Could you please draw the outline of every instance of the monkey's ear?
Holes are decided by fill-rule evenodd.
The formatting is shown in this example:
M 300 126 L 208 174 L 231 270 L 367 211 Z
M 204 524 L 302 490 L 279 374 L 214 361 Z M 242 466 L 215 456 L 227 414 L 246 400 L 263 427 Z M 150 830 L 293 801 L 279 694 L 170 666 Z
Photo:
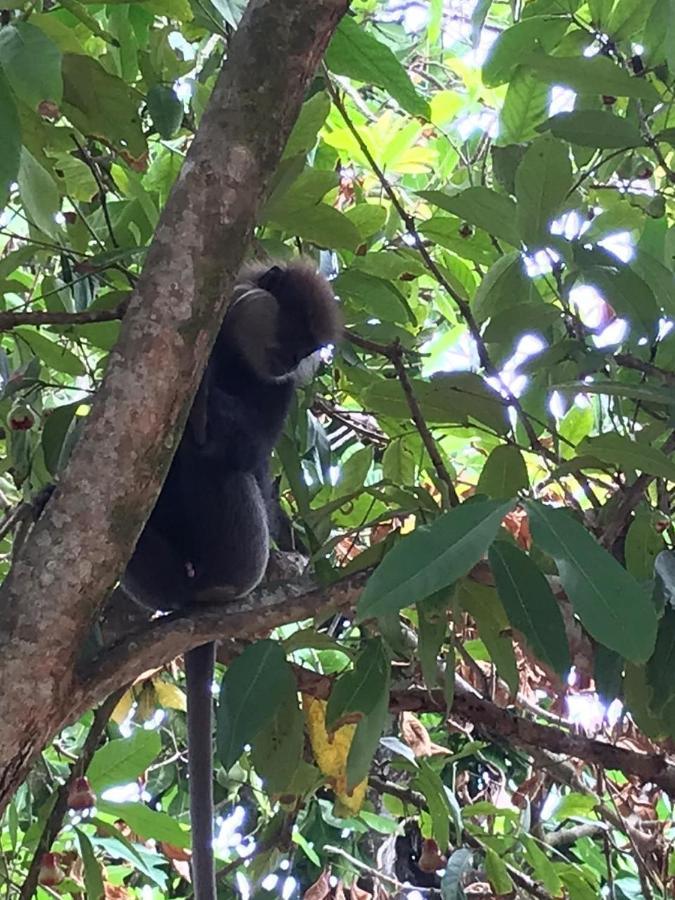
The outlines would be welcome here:
M 275 265 L 271 267 L 258 278 L 258 283 L 260 287 L 274 294 L 275 290 L 279 289 L 284 279 L 284 271 L 278 266 Z

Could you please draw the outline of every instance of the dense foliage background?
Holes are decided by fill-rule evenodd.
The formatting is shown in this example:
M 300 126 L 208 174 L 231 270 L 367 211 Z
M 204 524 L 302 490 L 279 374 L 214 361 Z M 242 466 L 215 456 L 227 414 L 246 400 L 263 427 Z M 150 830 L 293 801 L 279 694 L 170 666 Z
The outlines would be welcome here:
M 671 0 L 535 0 L 526 3 L 356 0 L 336 31 L 285 151 L 257 229 L 255 253 L 312 255 L 333 281 L 349 330 L 315 384 L 300 395 L 274 460 L 282 501 L 326 600 L 324 614 L 223 653 L 217 717 L 218 853 L 223 896 L 307 895 L 312 899 L 396 895 L 404 882 L 448 900 L 461 897 L 666 898 L 675 888 L 673 801 L 675 794 L 675 565 L 672 511 L 675 482 L 675 227 L 675 3 Z M 25 537 L 30 500 L 62 470 L 94 398 L 130 292 L 244 6 L 239 0 L 5 2 L 0 13 L 0 310 L 2 570 L 9 571 L 13 547 Z M 189 884 L 183 676 L 180 662 L 147 676 L 59 734 L 3 816 L 0 869 L 5 897 L 28 896 L 29 872 L 41 881 L 36 896 L 188 897 Z M 356 612 L 329 619 L 337 580 L 364 588 Z

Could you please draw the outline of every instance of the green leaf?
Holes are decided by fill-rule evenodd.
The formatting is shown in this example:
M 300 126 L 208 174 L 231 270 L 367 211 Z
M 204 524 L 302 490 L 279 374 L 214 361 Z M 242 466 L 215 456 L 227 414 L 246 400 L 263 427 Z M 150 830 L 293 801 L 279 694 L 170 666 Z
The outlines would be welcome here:
M 664 708 L 675 695 L 675 680 L 672 675 L 675 670 L 675 609 L 668 605 L 660 623 L 654 653 L 647 665 L 646 673 L 648 683 L 653 690 L 650 706 L 652 711 L 658 715 L 663 713 Z
M 75 376 L 85 375 L 86 370 L 79 358 L 62 345 L 51 340 L 41 333 L 28 326 L 21 326 L 14 329 L 13 334 L 18 336 L 27 343 L 32 351 L 47 367 L 63 373 Z
M 529 480 L 526 465 L 521 452 L 518 448 L 508 445 L 501 445 L 494 448 L 487 459 L 480 475 L 476 490 L 477 494 L 485 494 L 496 500 L 504 500 L 517 496 L 520 491 L 529 489 Z
M 494 538 L 500 523 L 514 504 L 489 501 L 474 501 L 457 507 L 442 515 L 429 527 L 420 527 L 399 542 L 386 556 L 369 580 L 358 604 L 358 621 L 396 611 L 419 601 L 448 586 L 467 573 L 480 558 Z
M 655 560 L 657 556 L 664 548 L 664 539 L 656 530 L 649 516 L 638 514 L 629 526 L 624 548 L 626 568 L 638 581 L 647 580 L 653 577 Z
M 246 744 L 251 743 L 262 728 L 272 722 L 287 685 L 288 665 L 282 647 L 276 641 L 262 640 L 251 645 L 229 666 L 222 679 L 217 714 L 217 751 L 222 764 L 228 771 L 239 758 Z
M 290 158 L 300 154 L 306 154 L 316 143 L 317 135 L 327 117 L 331 107 L 330 96 L 324 91 L 319 91 L 303 104 L 300 113 L 287 142 L 284 152 L 284 158 Z
M 84 882 L 87 900 L 98 900 L 104 896 L 104 887 L 100 863 L 96 859 L 91 841 L 87 835 L 79 828 L 75 828 L 80 848 L 80 854 L 82 859 L 84 870 Z
M 140 776 L 155 759 L 161 750 L 161 740 L 158 732 L 138 728 L 130 737 L 110 741 L 97 750 L 86 772 L 93 791 L 99 794 L 107 788 L 132 782 Z
M 320 247 L 353 250 L 361 243 L 361 235 L 353 223 L 341 212 L 325 203 L 320 203 L 314 206 L 308 206 L 298 209 L 278 210 L 270 219 L 271 223 L 305 240 L 310 241 Z
M 645 142 L 636 123 L 606 111 L 594 110 L 576 110 L 558 114 L 549 119 L 541 128 L 550 130 L 554 136 L 578 145 L 602 149 L 629 148 L 643 146 Z
M 503 146 L 523 143 L 532 139 L 536 134 L 536 127 L 547 117 L 549 101 L 549 88 L 532 72 L 520 65 L 511 79 L 500 114 L 498 144 Z
M 487 847 L 485 853 L 485 864 L 487 877 L 494 890 L 496 895 L 500 895 L 511 894 L 514 890 L 514 885 L 508 873 L 505 863 L 497 853 L 491 848 Z
M 475 373 L 460 372 L 456 373 L 438 373 L 429 381 L 411 380 L 412 389 L 425 418 L 429 423 L 450 423 L 467 424 L 471 420 L 484 424 L 499 434 L 505 434 L 509 429 L 506 407 L 498 394 Z M 385 415 L 400 418 L 410 418 L 410 410 L 399 382 L 381 380 L 369 385 L 362 394 L 364 405 Z
M 501 32 L 491 47 L 482 68 L 482 81 L 488 87 L 495 87 L 510 80 L 517 67 L 522 61 L 523 54 L 540 48 L 547 51 L 553 50 L 567 29 L 567 22 L 558 18 L 540 16 L 524 19 Z
M 117 819 L 121 819 L 130 827 L 133 832 L 143 839 L 151 839 L 184 848 L 190 846 L 190 836 L 171 815 L 154 810 L 141 803 L 135 802 L 116 803 L 105 801 L 100 801 L 96 804 L 100 812 L 110 815 Z
M 332 492 L 333 499 L 359 492 L 363 487 L 373 462 L 374 452 L 372 446 L 366 446 L 353 453 L 342 466 L 339 479 Z
M 147 147 L 141 124 L 138 96 L 130 86 L 116 76 L 106 71 L 98 61 L 89 56 L 65 53 L 62 68 L 64 81 L 63 110 L 75 126 L 85 134 L 105 139 L 131 159 L 138 160 L 146 155 Z
M 408 436 L 393 439 L 387 446 L 382 458 L 383 477 L 397 485 L 415 485 L 416 460 L 414 448 L 414 444 Z
M 499 675 L 508 686 L 514 697 L 518 690 L 518 672 L 513 644 L 509 631 L 509 621 L 499 596 L 494 588 L 473 581 L 465 578 L 460 585 L 458 591 L 458 598 L 462 608 L 475 620 L 480 638 L 496 668 Z
M 367 240 L 383 229 L 387 218 L 387 211 L 385 207 L 371 203 L 360 203 L 355 206 L 349 208 L 345 213 L 347 217 L 358 230 L 363 240 Z
M 630 437 L 613 432 L 583 439 L 578 449 L 580 453 L 587 453 L 605 462 L 626 470 L 636 470 L 675 481 L 675 462 L 658 448 L 644 442 L 633 441 Z
M 476 292 L 472 306 L 474 314 L 480 323 L 493 316 L 503 309 L 510 309 L 515 305 L 528 299 L 531 292 L 531 282 L 527 275 L 521 253 L 514 251 L 499 258 L 484 276 Z
M 558 211 L 572 184 L 572 172 L 568 148 L 565 144 L 549 136 L 543 136 L 534 141 L 525 154 L 516 172 L 517 222 L 523 240 L 530 249 L 546 245 L 549 237 L 549 226 Z
M 346 671 L 337 679 L 331 691 L 326 710 L 326 729 L 331 732 L 342 723 L 341 719 L 368 715 L 380 702 L 381 686 L 388 681 L 390 661 L 380 638 L 366 641 L 356 660 L 353 668 Z
M 20 166 L 18 176 L 19 191 L 28 218 L 34 225 L 50 237 L 58 236 L 60 229 L 54 217 L 60 209 L 60 198 L 58 190 L 52 177 L 36 160 L 24 146 L 21 151 Z
M 14 100 L 6 80 L 0 69 L 0 210 L 5 204 L 10 186 L 16 179 L 19 169 L 22 143 L 19 117 Z
M 412 784 L 416 790 L 420 791 L 426 800 L 431 820 L 433 836 L 439 847 L 448 847 L 450 832 L 450 822 L 454 818 L 453 811 L 447 790 L 440 776 L 425 759 L 418 759 L 418 770 Z
M 58 105 L 61 101 L 63 94 L 63 84 L 61 70 L 62 58 L 60 50 L 52 40 L 37 27 L 29 23 L 18 21 L 14 24 L 4 25 L 0 30 L 0 65 L 14 93 L 32 109 L 36 110 L 42 101 L 52 101 Z
M 504 240 L 514 246 L 519 246 L 520 240 L 515 224 L 516 206 L 510 198 L 482 186 L 474 186 L 451 196 L 441 191 L 417 191 L 418 195 L 429 202 L 448 212 L 453 213 L 467 222 L 480 228 L 496 237 Z
M 378 693 L 377 697 L 371 708 L 359 721 L 350 746 L 346 769 L 347 783 L 348 790 L 353 788 L 368 776 L 374 756 L 388 720 L 389 714 L 389 666 L 384 678 L 375 684 L 374 688 Z
M 590 58 L 578 56 L 570 57 L 551 56 L 541 53 L 531 53 L 524 56 L 522 63 L 531 68 L 544 80 L 551 84 L 558 84 L 566 86 L 584 94 L 603 95 L 641 99 L 651 103 L 658 102 L 658 94 L 646 79 L 632 76 L 625 70 L 605 56 L 599 55 Z
M 461 848 L 453 852 L 448 860 L 441 882 L 441 894 L 442 900 L 464 900 L 465 894 L 462 888 L 464 874 L 472 867 L 473 855 L 469 849 Z
M 551 895 L 556 897 L 562 895 L 562 884 L 553 865 L 544 852 L 539 846 L 536 840 L 526 834 L 522 834 L 520 839 L 523 843 L 529 864 L 531 865 L 536 878 Z
M 81 404 L 76 402 L 51 409 L 45 420 L 42 432 L 41 439 L 46 469 L 55 477 L 60 470 L 60 460 L 66 437 L 74 418 L 76 411 Z
M 606 551 L 602 548 L 585 528 L 574 520 L 566 510 L 554 509 L 528 500 L 527 505 L 533 537 L 538 546 L 556 560 L 561 581 L 569 599 L 586 630 L 597 640 L 632 661 L 642 662 L 649 658 L 653 650 L 656 636 L 656 613 L 650 597 L 643 587 Z
M 346 303 L 352 303 L 370 315 L 387 322 L 406 322 L 409 318 L 408 310 L 399 291 L 386 279 L 353 268 L 343 271 L 333 282 L 334 289 L 340 298 Z
M 649 402 L 669 406 L 675 406 L 675 396 L 671 390 L 647 385 L 635 384 L 629 384 L 622 382 L 607 380 L 589 382 L 581 381 L 567 382 L 551 385 L 551 389 L 572 394 L 578 393 L 601 394 Z
M 181 125 L 184 113 L 183 105 L 173 88 L 160 84 L 155 84 L 147 94 L 147 102 L 148 112 L 160 137 L 167 140 L 173 137 Z
M 298 701 L 296 682 L 290 666 L 286 666 L 278 706 L 273 719 L 259 731 L 253 740 L 251 759 L 258 773 L 263 780 L 267 791 L 274 794 L 282 794 L 287 792 L 302 760 L 304 737 L 304 720 Z
M 429 108 L 427 102 L 417 92 L 406 71 L 392 51 L 361 26 L 350 16 L 345 16 L 341 21 L 333 36 L 325 55 L 326 64 L 332 72 L 378 86 L 386 91 L 411 115 L 429 118 Z
M 499 595 L 512 626 L 521 632 L 537 657 L 552 668 L 562 679 L 568 674 L 571 665 L 565 627 L 560 608 L 546 579 L 527 554 L 506 541 L 496 541 L 489 550 L 489 559 Z
M 534 333 L 544 331 L 561 318 L 562 310 L 552 304 L 542 302 L 540 298 L 538 301 L 516 303 L 494 313 L 483 334 L 484 340 L 488 343 L 505 344 L 510 345 L 518 341 L 524 333 Z

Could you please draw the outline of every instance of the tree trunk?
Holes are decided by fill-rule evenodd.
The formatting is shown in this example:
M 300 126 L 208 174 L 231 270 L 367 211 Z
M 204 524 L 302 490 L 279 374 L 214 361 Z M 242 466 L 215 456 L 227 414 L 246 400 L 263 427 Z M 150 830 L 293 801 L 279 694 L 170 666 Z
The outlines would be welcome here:
M 305 91 L 333 31 L 348 5 L 348 0 L 251 0 L 228 50 L 228 56 L 199 129 L 160 220 L 100 392 L 77 447 L 55 493 L 16 560 L 0 595 L 0 813 L 25 775 L 33 759 L 68 716 L 76 683 L 75 664 L 97 609 L 121 573 L 159 491 L 217 329 L 223 317 L 232 280 L 252 234 L 258 210 L 302 102 Z

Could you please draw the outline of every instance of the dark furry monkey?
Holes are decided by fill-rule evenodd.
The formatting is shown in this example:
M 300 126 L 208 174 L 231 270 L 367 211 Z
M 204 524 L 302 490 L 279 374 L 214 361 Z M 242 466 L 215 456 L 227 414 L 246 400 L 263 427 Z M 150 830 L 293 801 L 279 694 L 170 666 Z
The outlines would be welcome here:
M 123 586 L 136 600 L 154 609 L 180 609 L 201 601 L 226 601 L 244 596 L 261 581 L 269 558 L 270 511 L 274 502 L 268 460 L 284 426 L 296 383 L 314 373 L 318 348 L 339 338 L 341 323 L 334 295 L 327 281 L 307 261 L 295 260 L 289 263 L 245 266 L 236 281 L 233 296 L 165 483 L 122 579 Z M 214 667 L 214 644 L 208 644 L 186 653 L 193 886 L 196 900 L 211 900 L 216 896 L 213 856 L 212 728 L 211 689 Z

